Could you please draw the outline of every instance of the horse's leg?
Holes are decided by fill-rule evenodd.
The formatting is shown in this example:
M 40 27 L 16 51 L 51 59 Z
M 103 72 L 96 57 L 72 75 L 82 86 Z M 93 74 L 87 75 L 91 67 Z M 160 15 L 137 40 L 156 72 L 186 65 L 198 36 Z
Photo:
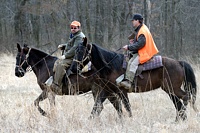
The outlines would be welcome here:
M 129 115 L 130 118 L 132 115 L 131 107 L 130 104 L 127 92 L 127 90 L 123 88 L 119 88 L 114 84 L 111 82 L 110 81 L 111 85 L 110 83 L 108 87 L 107 85 L 107 81 L 102 83 L 104 84 L 102 86 L 104 85 L 105 86 L 106 86 L 105 90 L 107 90 L 105 91 L 109 93 L 105 96 L 109 97 L 109 94 L 113 94 L 113 93 L 117 94 L 122 101 L 126 110 L 128 111 Z M 119 114 L 120 112 L 120 110 L 116 109 L 118 112 Z
M 110 89 L 108 86 L 106 89 L 105 89 L 100 86 L 97 84 L 96 83 L 96 88 L 94 88 L 95 84 L 92 88 L 93 95 L 95 103 L 92 111 L 92 116 L 95 115 L 93 114 L 100 115 L 101 110 L 102 112 L 103 106 L 103 102 L 104 102 L 107 97 L 108 99 L 113 105 L 117 112 L 120 118 L 121 118 L 122 114 L 122 108 L 121 101 L 118 95 L 111 90 Z
M 181 91 L 181 87 L 180 89 L 176 89 L 174 92 L 175 94 L 178 98 L 183 100 L 183 102 L 184 106 L 182 110 L 185 111 L 189 101 L 190 101 L 191 97 L 189 92 L 187 90 L 186 92 L 182 90 Z M 184 118 L 183 119 L 184 121 Z
M 181 90 L 181 88 L 177 89 L 174 89 L 174 90 L 173 94 L 177 96 L 178 98 L 183 100 L 184 107 L 186 108 L 188 104 L 190 99 L 191 99 L 189 92 L 184 92 L 186 91 Z
M 55 113 L 54 114 L 55 108 L 55 94 L 52 90 L 48 89 L 48 97 L 50 105 L 50 108 L 51 112 L 50 110 L 51 114 L 53 112 L 54 115 Z
M 184 120 L 188 117 L 187 116 L 185 112 L 186 109 L 185 108 L 182 102 L 181 101 L 176 95 L 172 94 L 168 94 L 171 100 L 172 100 L 177 111 L 177 113 L 176 120 L 174 121 L 179 121 L 179 118 L 183 118 L 181 119 Z
M 108 94 L 107 92 L 103 93 L 105 92 L 101 92 L 100 94 L 94 95 L 93 94 L 95 103 L 93 109 L 91 113 L 91 117 L 89 118 L 94 118 L 95 116 L 99 116 L 101 112 L 103 109 L 103 103 L 106 99 L 107 97 L 108 99 L 111 103 L 112 103 L 114 107 L 117 111 L 118 114 L 121 119 L 122 115 L 122 107 L 119 97 L 114 94 Z
M 181 99 L 183 100 L 183 103 L 185 107 L 186 108 L 188 104 L 190 99 L 191 99 L 189 92 L 184 92 L 184 91 L 180 89 L 180 90 L 177 91 L 179 92 L 175 92 L 175 96 L 176 95 Z
M 119 97 L 120 96 L 116 96 L 118 95 L 112 93 L 112 94 L 106 96 L 111 103 L 112 103 L 114 107 L 117 111 L 118 114 L 121 119 L 122 116 L 122 108 L 121 101 Z
M 39 96 L 34 102 L 34 104 L 38 109 L 40 113 L 44 116 L 48 115 L 47 114 L 39 105 L 39 102 L 42 101 L 47 98 L 47 89 L 44 89 L 43 91 Z
M 118 94 L 122 100 L 123 103 L 125 108 L 129 114 L 129 117 L 132 117 L 131 105 L 130 104 L 128 96 L 127 90 L 126 90 L 122 88 L 122 89 L 119 90 L 119 89 L 118 88 L 119 92 L 118 90 Z
M 167 93 L 168 93 L 169 96 L 171 100 L 172 100 L 177 111 L 176 120 L 177 121 L 178 121 L 180 117 L 182 120 L 186 120 L 187 118 L 186 111 L 186 107 L 188 103 L 190 97 L 189 97 L 188 93 L 184 92 L 181 88 L 181 85 L 177 84 L 178 83 L 171 82 L 171 81 L 170 77 L 166 77 L 166 80 L 164 80 L 163 85 L 160 87 Z M 182 98 L 183 102 L 181 100 Z
M 94 102 L 95 102 L 92 110 L 90 118 L 93 118 L 100 115 L 100 114 L 103 109 L 103 102 L 104 102 L 106 98 L 104 97 L 103 99 L 102 94 L 104 92 L 100 92 L 99 89 L 95 90 L 95 89 L 96 88 L 92 89 L 93 99 L 94 97 Z
M 184 87 L 189 89 L 185 89 L 187 93 L 188 96 L 189 94 L 188 98 L 189 97 L 188 101 L 192 104 L 191 105 L 195 112 L 199 112 L 198 109 L 195 104 L 196 98 L 196 92 L 193 92 L 193 90 L 194 88 L 189 87 L 191 86 L 187 87 L 186 84 Z

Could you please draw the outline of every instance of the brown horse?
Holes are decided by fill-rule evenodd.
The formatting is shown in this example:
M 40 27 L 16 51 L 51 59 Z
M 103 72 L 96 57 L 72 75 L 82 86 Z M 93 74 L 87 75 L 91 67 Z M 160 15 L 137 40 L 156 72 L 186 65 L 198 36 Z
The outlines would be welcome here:
M 163 67 L 151 70 L 141 72 L 144 78 L 136 77 L 137 87 L 133 89 L 133 93 L 137 93 L 149 91 L 156 89 L 160 87 L 168 94 L 170 98 L 173 102 L 177 112 L 176 120 L 180 119 L 184 120 L 188 117 L 185 112 L 187 104 L 191 99 L 191 103 L 194 110 L 197 111 L 195 104 L 197 91 L 196 79 L 192 68 L 189 64 L 183 61 L 178 61 L 166 57 L 162 57 Z M 90 60 L 94 66 L 100 74 L 99 76 L 108 80 L 114 84 L 117 77 L 126 72 L 122 67 L 124 56 L 123 54 L 119 54 L 102 48 L 97 45 L 93 44 L 87 44 L 87 38 L 85 38 L 83 42 L 78 47 L 76 53 L 76 58 L 72 65 L 75 69 L 76 67 L 81 68 Z M 184 85 L 184 89 L 181 89 L 182 84 Z M 120 89 L 124 91 L 124 88 L 120 88 Z M 181 98 L 183 101 L 182 103 Z
M 51 107 L 54 106 L 55 102 L 55 93 L 51 93 L 53 92 L 44 84 L 47 79 L 52 75 L 53 75 L 53 67 L 54 63 L 57 59 L 57 58 L 39 50 L 33 48 L 29 48 L 26 44 L 23 48 L 18 44 L 17 43 L 18 53 L 16 57 L 16 62 L 15 75 L 18 77 L 23 77 L 27 71 L 28 69 L 33 71 L 35 74 L 37 78 L 37 82 L 41 89 L 42 89 L 42 93 L 40 95 L 34 102 L 35 106 L 37 107 L 39 111 L 42 115 L 46 116 L 48 114 L 39 106 L 39 102 L 44 100 L 48 97 Z M 92 90 L 92 92 L 94 99 L 95 103 L 93 109 L 91 113 L 91 117 L 98 116 L 102 110 L 103 108 L 103 103 L 108 97 L 108 99 L 113 105 L 117 111 L 120 117 L 121 117 L 122 113 L 122 110 L 121 101 L 117 95 L 111 92 L 106 91 L 106 89 L 101 86 L 105 86 L 106 85 L 102 84 L 101 79 L 97 76 L 96 71 L 93 67 L 91 71 L 87 72 L 81 76 L 75 74 L 69 76 L 69 78 L 71 82 L 72 88 L 68 86 L 68 81 L 66 81 L 66 78 L 63 78 L 63 94 L 61 95 L 71 95 L 80 94 L 88 92 Z M 85 76 L 89 78 L 82 77 Z

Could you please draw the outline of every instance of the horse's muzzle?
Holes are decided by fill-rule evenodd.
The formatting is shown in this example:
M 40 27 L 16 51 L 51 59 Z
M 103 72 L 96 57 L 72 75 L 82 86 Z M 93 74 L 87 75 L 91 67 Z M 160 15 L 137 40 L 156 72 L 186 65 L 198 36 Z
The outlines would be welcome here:
M 15 76 L 19 77 L 23 77 L 25 74 L 24 70 L 22 68 L 16 67 L 15 70 Z

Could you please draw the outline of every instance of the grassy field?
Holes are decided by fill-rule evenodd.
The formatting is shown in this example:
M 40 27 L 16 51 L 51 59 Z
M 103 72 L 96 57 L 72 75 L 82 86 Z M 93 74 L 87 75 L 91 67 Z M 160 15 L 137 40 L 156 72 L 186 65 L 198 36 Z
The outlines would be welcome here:
M 175 109 L 167 94 L 160 89 L 149 92 L 137 94 L 129 94 L 130 101 L 133 114 L 133 117 L 129 118 L 127 112 L 123 108 L 124 115 L 123 119 L 119 119 L 117 113 L 108 101 L 105 102 L 103 110 L 99 118 L 91 119 L 93 120 L 88 119 L 94 102 L 91 94 L 75 96 L 56 96 L 56 114 L 50 118 L 42 116 L 34 106 L 34 101 L 39 95 L 42 92 L 36 82 L 36 78 L 33 72 L 28 73 L 22 78 L 15 77 L 14 73 L 15 63 L 15 57 L 11 55 L 1 55 L 0 58 L 0 126 L 0 132 L 19 132 L 28 133 L 32 132 L 62 133 L 124 133 L 198 133 L 200 130 L 200 116 L 195 113 L 189 105 L 187 111 L 188 118 L 186 121 L 177 123 L 175 121 Z M 200 66 L 196 65 L 193 65 L 197 79 L 198 86 L 200 86 Z M 50 111 L 48 99 L 40 103 L 41 107 L 48 112 Z M 198 90 L 196 105 L 200 110 L 200 93 Z

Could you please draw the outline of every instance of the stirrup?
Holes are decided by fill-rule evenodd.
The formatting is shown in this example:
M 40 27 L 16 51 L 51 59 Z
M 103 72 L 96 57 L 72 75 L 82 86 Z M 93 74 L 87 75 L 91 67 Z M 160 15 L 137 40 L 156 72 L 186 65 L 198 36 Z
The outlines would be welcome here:
M 53 82 L 53 76 L 50 76 L 48 80 L 47 78 L 47 82 L 46 80 L 45 85 L 49 86 L 50 87 Z
M 123 81 L 125 77 L 123 73 L 122 75 L 119 76 L 116 80 L 117 85 L 118 85 Z

